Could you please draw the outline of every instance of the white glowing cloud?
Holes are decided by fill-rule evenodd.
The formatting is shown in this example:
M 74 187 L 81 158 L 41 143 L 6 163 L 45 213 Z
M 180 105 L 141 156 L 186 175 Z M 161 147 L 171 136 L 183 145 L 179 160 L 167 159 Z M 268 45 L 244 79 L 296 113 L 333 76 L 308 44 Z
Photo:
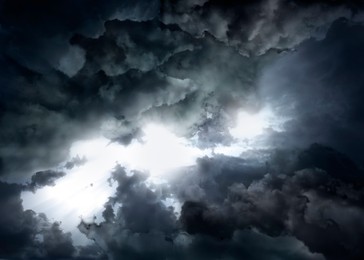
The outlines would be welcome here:
M 264 128 L 267 127 L 267 122 L 266 122 L 264 117 L 261 113 L 253 114 L 248 113 L 243 111 L 243 112 L 238 113 L 237 122 L 235 127 L 229 129 L 230 133 L 234 138 L 241 139 L 250 139 L 255 137 L 263 133 Z
M 229 131 L 232 136 L 237 139 L 244 140 L 254 139 L 258 136 L 263 134 L 265 130 L 269 128 L 275 131 L 282 131 L 282 125 L 286 120 L 282 118 L 278 118 L 272 111 L 268 106 L 258 112 L 254 113 L 249 113 L 245 111 L 241 111 L 238 113 L 237 120 L 235 127 L 230 128 Z
M 178 137 L 162 126 L 154 125 L 148 125 L 144 130 L 145 135 L 143 139 L 144 144 L 134 148 L 127 161 L 132 168 L 147 170 L 153 175 L 160 175 L 176 168 L 187 166 L 195 164 L 196 159 L 204 155 L 204 151 L 192 146 L 185 138 Z

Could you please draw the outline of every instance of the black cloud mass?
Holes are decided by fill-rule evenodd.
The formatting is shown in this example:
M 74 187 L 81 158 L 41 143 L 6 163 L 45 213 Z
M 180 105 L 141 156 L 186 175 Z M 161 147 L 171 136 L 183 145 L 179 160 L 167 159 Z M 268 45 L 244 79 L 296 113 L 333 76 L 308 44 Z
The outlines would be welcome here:
M 362 1 L 323 0 L 319 1 L 283 0 L 233 1 L 229 0 L 0 0 L 0 259 L 222 259 L 321 260 L 364 259 L 364 5 Z M 193 165 L 178 168 L 161 183 L 151 183 L 150 172 L 126 168 L 122 157 L 111 171 L 109 181 L 115 190 L 100 210 L 101 221 L 81 219 L 75 228 L 90 243 L 79 245 L 72 233 L 64 230 L 62 222 L 25 207 L 22 198 L 24 192 L 37 193 L 40 189 L 54 187 L 74 169 L 87 165 L 89 158 L 69 155 L 72 143 L 101 135 L 111 143 L 126 147 L 143 138 L 143 127 L 150 122 L 167 126 L 179 138 L 191 141 L 196 149 L 211 150 L 212 154 L 199 156 Z M 244 146 L 248 141 L 240 141 L 231 131 L 239 117 L 239 111 L 257 114 L 267 108 L 279 120 L 279 128 L 269 124 L 249 148 L 238 154 L 220 152 L 219 148 Z

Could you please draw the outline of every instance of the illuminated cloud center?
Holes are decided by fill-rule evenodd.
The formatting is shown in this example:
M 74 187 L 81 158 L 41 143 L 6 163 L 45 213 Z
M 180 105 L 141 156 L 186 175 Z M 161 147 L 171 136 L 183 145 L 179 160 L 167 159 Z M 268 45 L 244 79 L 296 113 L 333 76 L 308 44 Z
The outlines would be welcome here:
M 148 125 L 144 130 L 143 143 L 133 143 L 128 149 L 128 154 L 126 154 L 123 161 L 131 168 L 149 171 L 151 175 L 162 175 L 176 168 L 193 165 L 198 157 L 204 156 L 207 153 L 195 147 L 194 147 L 184 138 L 178 137 L 162 126 L 154 125 Z
M 280 132 L 285 130 L 283 126 L 288 119 L 288 118 L 279 117 L 273 113 L 273 111 L 268 107 L 263 107 L 259 112 L 253 113 L 249 113 L 245 111 L 241 111 L 238 113 L 237 120 L 235 126 L 229 129 L 230 134 L 236 139 L 241 140 L 254 141 L 254 139 L 261 135 L 263 135 L 266 130 L 269 129 Z
M 100 138 L 88 141 L 79 141 L 74 143 L 71 148 L 70 153 L 71 158 L 76 156 L 85 157 L 87 161 L 84 165 L 68 170 L 61 167 L 59 170 L 64 170 L 68 175 L 56 181 L 56 185 L 39 189 L 34 193 L 25 191 L 22 195 L 24 209 L 31 209 L 37 212 L 44 212 L 51 219 L 55 221 L 62 221 L 62 226 L 65 231 L 71 231 L 77 239 L 82 240 L 82 236 L 75 228 L 78 224 L 81 217 L 84 219 L 90 219 L 94 216 L 100 216 L 104 204 L 107 200 L 115 191 L 115 186 L 111 185 L 109 180 L 110 174 L 118 162 L 129 170 L 140 170 L 149 172 L 152 177 L 163 178 L 163 175 L 179 167 L 193 165 L 198 157 L 205 156 L 204 152 L 190 145 L 187 140 L 177 137 L 165 128 L 157 125 L 149 125 L 144 130 L 145 134 L 142 139 L 142 142 L 134 141 L 128 146 L 124 146 L 117 143 L 111 143 L 107 138 Z
M 25 191 L 22 195 L 24 209 L 33 209 L 37 212 L 44 212 L 51 220 L 62 221 L 62 227 L 67 231 L 72 231 L 79 240 L 82 235 L 74 228 L 79 224 L 80 218 L 89 219 L 97 216 L 99 221 L 104 203 L 115 193 L 115 187 L 109 181 L 112 170 L 118 163 L 128 170 L 138 170 L 148 172 L 153 180 L 162 180 L 175 169 L 196 164 L 196 158 L 219 153 L 230 156 L 237 156 L 249 148 L 255 137 L 262 134 L 265 128 L 270 127 L 268 114 L 264 112 L 253 115 L 242 112 L 238 115 L 236 126 L 229 129 L 232 136 L 238 140 L 230 146 L 219 146 L 212 149 L 202 150 L 194 146 L 186 139 L 175 135 L 163 126 L 152 124 L 146 126 L 143 130 L 144 134 L 141 140 L 134 140 L 128 147 L 117 143 L 113 143 L 104 137 L 91 140 L 74 142 L 70 150 L 70 158 L 78 156 L 87 160 L 85 164 L 69 170 L 62 166 L 56 169 L 64 171 L 68 174 L 57 181 L 55 186 L 41 188 L 34 193 Z
M 264 114 L 260 113 L 254 114 L 250 114 L 246 112 L 240 112 L 238 114 L 236 126 L 230 129 L 230 133 L 234 138 L 241 139 L 250 139 L 263 133 L 264 128 L 268 127 L 268 123 L 264 117 Z

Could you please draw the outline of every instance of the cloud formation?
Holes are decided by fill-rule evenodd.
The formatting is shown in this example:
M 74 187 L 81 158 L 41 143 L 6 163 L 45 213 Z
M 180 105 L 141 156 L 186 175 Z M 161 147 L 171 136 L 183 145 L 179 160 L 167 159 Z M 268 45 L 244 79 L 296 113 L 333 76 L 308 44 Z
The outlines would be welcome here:
M 155 188 L 146 186 L 146 176 L 139 172 L 129 175 L 120 165 L 113 173 L 113 180 L 118 182 L 117 192 L 105 206 L 103 214 L 105 221 L 98 224 L 83 222 L 78 228 L 94 241 L 113 259 L 123 256 L 140 259 L 173 257 L 177 259 L 209 259 L 213 257 L 228 258 L 238 258 L 244 255 L 250 259 L 268 258 L 274 255 L 280 260 L 289 257 L 301 259 L 359 259 L 363 254 L 360 245 L 364 235 L 363 208 L 363 181 L 342 179 L 337 176 L 336 168 L 326 168 L 322 163 L 322 157 L 336 156 L 341 157 L 339 153 L 325 147 L 316 145 L 297 155 L 291 163 L 294 170 L 286 174 L 278 172 L 269 172 L 261 166 L 249 167 L 247 162 L 226 157 L 201 159 L 195 167 L 188 169 L 168 185 Z M 182 203 L 181 211 L 174 214 L 179 204 L 166 205 L 168 196 Z M 342 160 L 343 168 L 347 169 L 352 165 L 352 161 Z M 312 158 L 310 166 L 305 163 L 308 156 Z M 331 159 L 328 167 L 335 166 L 335 160 Z M 363 172 L 356 172 L 356 177 L 363 177 Z M 271 166 L 277 160 L 272 157 Z M 316 150 L 321 150 L 321 156 Z
M 306 1 L 266 0 L 237 2 L 216 0 L 134 1 L 56 1 L 3 0 L 0 6 L 0 257 L 18 259 L 78 259 L 361 259 L 364 254 L 360 243 L 364 240 L 363 155 L 363 47 L 363 4 L 359 1 Z M 100 211 L 102 218 L 97 221 L 82 220 L 77 228 L 90 240 L 88 245 L 75 245 L 71 234 L 62 230 L 62 223 L 48 219 L 45 214 L 23 209 L 21 193 L 30 190 L 35 192 L 45 186 L 53 186 L 72 169 L 88 163 L 88 158 L 70 156 L 70 148 L 74 142 L 102 136 L 125 147 L 138 139 L 142 144 L 143 128 L 150 123 L 164 125 L 200 149 L 212 149 L 211 155 L 197 159 L 196 164 L 176 171 L 160 183 L 153 183 L 147 173 L 126 168 L 121 158 L 111 174 L 110 182 L 118 188 Z M 231 131 L 241 111 L 256 114 L 265 109 L 273 114 L 279 129 L 267 124 L 252 142 L 232 136 Z M 250 147 L 241 154 L 222 154 L 222 147 L 228 149 L 244 145 Z

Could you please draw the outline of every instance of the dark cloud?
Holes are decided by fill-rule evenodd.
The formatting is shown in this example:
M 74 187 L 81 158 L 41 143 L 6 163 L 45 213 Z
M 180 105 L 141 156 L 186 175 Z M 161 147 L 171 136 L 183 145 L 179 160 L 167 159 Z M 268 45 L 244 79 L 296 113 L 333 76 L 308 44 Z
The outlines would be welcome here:
M 244 255 L 249 259 L 257 259 L 275 257 L 279 259 L 343 259 L 360 259 L 364 252 L 359 248 L 364 235 L 363 210 L 363 183 L 337 174 L 338 159 L 345 171 L 356 164 L 332 149 L 315 144 L 306 150 L 294 155 L 285 175 L 279 172 L 267 173 L 276 162 L 276 156 L 267 164 L 226 157 L 205 158 L 198 161 L 198 165 L 175 177 L 176 182 L 170 181 L 171 186 L 149 187 L 145 184 L 146 176 L 138 172 L 129 174 L 119 167 L 113 172 L 113 180 L 118 182 L 117 193 L 107 203 L 103 214 L 105 221 L 99 224 L 82 222 L 79 229 L 103 248 L 111 258 L 125 257 L 133 259 L 156 258 L 196 259 L 227 258 L 238 259 Z M 183 203 L 178 219 L 172 212 L 176 209 L 166 207 L 164 202 L 173 196 Z M 350 173 L 360 175 L 360 171 Z M 311 158 L 308 165 L 306 158 Z
M 363 123 L 361 116 L 363 108 L 360 98 L 363 90 L 362 85 L 363 81 L 362 72 L 363 62 L 361 58 L 363 52 L 361 47 L 363 42 L 360 32 L 363 26 L 351 24 L 347 21 L 341 20 L 334 23 L 326 38 L 321 41 L 308 41 L 299 48 L 297 52 L 282 57 L 266 71 L 260 83 L 262 94 L 267 102 L 271 103 L 277 113 L 291 119 L 285 123 L 285 133 L 278 133 L 270 139 L 274 146 L 295 147 L 304 147 L 314 142 L 323 143 L 347 154 L 362 166 L 363 160 L 362 141 Z
M 296 156 L 294 164 L 300 170 L 286 174 L 267 174 L 263 177 L 259 177 L 248 185 L 236 180 L 231 183 L 223 182 L 222 178 L 228 180 L 232 177 L 226 171 L 222 171 L 217 174 L 212 162 L 205 162 L 212 167 L 204 167 L 204 171 L 198 170 L 193 177 L 197 192 L 191 193 L 198 195 L 189 197 L 182 207 L 180 220 L 184 229 L 191 234 L 203 234 L 219 239 L 231 238 L 235 230 L 252 228 L 274 237 L 285 235 L 292 235 L 305 243 L 311 251 L 321 253 L 329 259 L 341 259 L 346 257 L 350 259 L 359 259 L 363 254 L 359 245 L 364 236 L 363 222 L 359 220 L 363 213 L 363 182 L 358 182 L 357 178 L 362 178 L 362 172 L 348 173 L 348 166 L 353 166 L 353 162 L 345 161 L 346 157 L 342 156 L 341 165 L 343 173 L 338 175 L 336 168 L 340 154 L 336 153 L 331 149 L 316 145 Z M 220 191 L 223 198 L 218 200 L 214 199 L 214 194 L 208 192 L 209 190 Z M 209 174 L 208 182 L 214 183 L 215 187 L 208 185 L 200 176 Z M 348 176 L 344 174 L 352 175 L 357 174 L 356 178 L 348 180 Z M 311 158 L 310 165 L 306 165 L 307 157 Z M 244 168 L 240 168 L 240 174 L 244 176 Z M 317 167 L 325 168 L 325 172 Z M 178 183 L 182 187 L 186 183 Z M 350 232 L 354 227 L 355 233 Z M 342 215 L 343 211 L 349 214 Z M 197 196 L 202 194 L 206 196 Z
M 288 5 L 266 1 L 237 5 L 231 2 L 224 4 L 217 1 L 177 2 L 168 7 L 166 2 L 162 4 L 163 8 L 158 20 L 158 3 L 141 1 L 120 3 L 113 1 L 104 4 L 98 1 L 84 9 L 81 3 L 68 10 L 68 2 L 42 3 L 2 1 L 2 29 L 1 33 L 3 49 L 1 59 L 4 69 L 1 74 L 2 90 L 1 143 L 6 148 L 1 151 L 2 173 L 8 180 L 19 181 L 20 175 L 48 168 L 67 160 L 67 149 L 73 141 L 92 135 L 100 130 L 107 137 L 127 144 L 136 136 L 141 126 L 149 121 L 161 121 L 172 126 L 179 134 L 190 135 L 198 133 L 200 147 L 213 146 L 217 143 L 228 144 L 232 140 L 226 128 L 233 120 L 236 109 L 244 107 L 254 111 L 263 104 L 255 91 L 262 67 L 277 54 L 269 50 L 290 48 L 313 36 L 313 31 L 329 27 L 332 21 L 340 17 L 360 19 L 357 6 L 328 5 L 317 3 L 304 5 L 300 3 Z M 221 38 L 215 29 L 207 29 L 203 37 L 198 37 L 178 19 L 185 12 L 187 24 L 193 21 L 198 26 L 205 26 L 203 21 L 211 19 L 211 27 L 220 24 L 219 19 L 226 20 L 230 37 L 227 41 Z M 233 41 L 242 43 L 247 42 L 261 50 L 250 50 L 264 55 L 249 58 L 241 56 Z M 288 45 L 280 45 L 274 37 L 284 38 L 285 34 L 296 39 L 287 39 Z M 244 12 L 247 24 L 234 14 L 239 10 Z M 292 17 L 290 9 L 301 10 L 303 18 L 299 15 Z M 256 35 L 253 40 L 245 39 L 248 33 Z M 256 41 L 266 42 L 270 46 L 260 46 Z M 250 29 L 236 28 L 244 24 Z M 304 18 L 308 21 L 303 25 L 299 22 Z M 268 15 L 274 9 L 271 22 Z M 261 12 L 263 17 L 254 17 Z M 296 31 L 304 35 L 296 36 Z M 273 26 L 266 28 L 265 23 Z
M 189 253 L 186 257 L 186 259 L 239 259 L 243 258 L 248 259 L 310 259 L 326 259 L 323 255 L 315 253 L 311 253 L 303 243 L 293 237 L 288 236 L 274 237 L 267 236 L 255 230 L 235 231 L 233 238 L 229 241 L 223 240 L 219 240 L 209 237 L 196 237 Z
M 108 255 L 112 259 L 123 257 L 130 259 L 158 259 L 162 258 L 183 259 L 201 259 L 230 258 L 237 259 L 244 256 L 254 259 L 274 257 L 286 260 L 288 256 L 294 259 L 325 259 L 319 254 L 313 254 L 296 238 L 287 236 L 271 237 L 254 230 L 241 231 L 236 224 L 234 214 L 228 215 L 224 208 L 218 207 L 213 208 L 202 202 L 185 202 L 182 208 L 181 216 L 178 221 L 174 215 L 172 209 L 165 206 L 162 202 L 167 194 L 161 190 L 152 191 L 144 185 L 145 177 L 140 173 L 136 172 L 132 175 L 127 175 L 124 169 L 119 167 L 113 172 L 113 179 L 117 181 L 119 186 L 115 197 L 111 198 L 104 211 L 105 221 L 100 224 L 83 222 L 79 225 L 79 229 L 98 244 Z M 113 209 L 116 204 L 117 208 Z
M 225 198 L 228 187 L 235 183 L 242 183 L 247 186 L 251 184 L 251 182 L 262 177 L 267 171 L 265 163 L 259 162 L 255 160 L 248 160 L 240 158 L 218 155 L 212 158 L 205 157 L 197 160 L 197 166 L 183 171 L 179 174 L 174 176 L 171 181 L 173 186 L 175 180 L 177 185 L 172 187 L 175 194 L 184 201 L 189 200 L 195 201 L 206 200 L 210 202 L 222 202 Z
M 38 188 L 40 188 L 46 186 L 54 186 L 56 180 L 66 175 L 64 172 L 52 171 L 53 170 L 49 170 L 45 171 L 41 171 L 37 172 L 31 177 L 31 181 L 28 185 L 29 188 L 33 191 L 34 191 Z
M 100 248 L 94 245 L 84 246 L 74 246 L 70 233 L 65 233 L 62 229 L 59 222 L 52 222 L 42 213 L 38 214 L 31 210 L 23 210 L 22 201 L 20 196 L 22 191 L 28 189 L 28 187 L 15 184 L 11 184 L 0 182 L 0 257 L 6 259 L 91 259 L 103 259 L 103 253 Z M 37 181 L 39 176 L 44 174 L 37 174 Z
M 50 1 L 2 0 L 0 7 L 0 258 L 12 259 L 281 259 L 362 259 L 364 254 L 361 243 L 364 239 L 363 204 L 363 81 L 363 4 L 359 1 L 303 1 L 269 0 L 236 2 L 215 0 L 179 1 L 100 1 Z M 79 156 L 70 159 L 70 148 L 73 142 L 101 135 L 113 142 L 128 145 L 143 135 L 143 126 L 151 122 L 167 125 L 177 135 L 190 138 L 197 147 L 207 148 L 240 144 L 229 134 L 240 109 L 255 113 L 268 106 L 283 123 L 280 129 L 266 129 L 260 141 L 265 143 L 264 148 L 254 147 L 237 157 L 216 154 L 198 159 L 195 165 L 177 171 L 159 186 L 150 183 L 146 174 L 116 166 L 109 181 L 117 186 L 116 193 L 107 200 L 100 223 L 82 221 L 78 227 L 83 234 L 95 242 L 86 246 L 75 246 L 70 233 L 63 232 L 61 223 L 51 221 L 43 214 L 23 209 L 20 193 L 53 185 L 66 174 L 56 169 L 70 170 L 88 162 Z
M 117 17 L 121 19 L 128 19 L 144 20 L 153 18 L 158 11 L 158 1 L 125 1 L 121 2 L 112 0 L 107 2 L 97 0 L 90 3 L 86 1 L 82 1 L 76 4 L 71 1 L 54 1 L 51 3 L 44 1 L 26 1 L 22 0 L 10 1 L 1 1 L 1 28 L 6 40 L 4 40 L 6 51 L 27 67 L 31 67 L 37 70 L 49 70 L 49 66 L 57 67 L 60 59 L 70 48 L 67 40 L 76 32 L 81 32 L 90 35 L 96 35 L 103 31 L 103 23 L 107 20 L 113 17 Z
M 200 1 L 163 1 L 162 10 L 162 21 L 168 24 L 178 24 L 182 28 L 193 35 L 199 37 L 207 31 L 223 42 L 238 49 L 243 55 L 259 55 L 264 53 L 270 49 L 276 49 L 283 50 L 293 48 L 305 40 L 312 37 L 320 39 L 324 38 L 325 34 L 331 23 L 341 17 L 350 18 L 354 16 L 360 7 L 360 3 L 354 4 L 348 3 L 347 5 L 338 1 L 318 1 L 307 3 L 304 1 L 280 1 L 274 0 L 252 1 L 246 1 L 242 4 L 234 1 L 206 0 Z
M 121 74 L 130 69 L 138 69 L 144 71 L 149 71 L 161 64 L 171 56 L 178 52 L 193 48 L 194 41 L 191 36 L 181 31 L 178 27 L 168 26 L 161 23 L 155 20 L 149 21 L 137 22 L 128 20 L 124 21 L 116 20 L 108 21 L 104 24 L 105 30 L 104 34 L 97 39 L 87 38 L 77 35 L 71 39 L 71 43 L 80 46 L 86 50 L 86 64 L 82 72 L 87 73 L 94 73 L 101 69 L 105 71 L 107 75 L 116 75 Z
M 92 37 L 96 37 L 104 32 L 104 23 L 110 19 L 131 19 L 140 21 L 152 19 L 158 12 L 159 6 L 158 1 L 110 1 L 106 2 L 93 0 L 92 4 L 82 1 L 76 4 L 71 1 L 54 1 L 50 3 L 43 1 L 0 1 L 0 21 L 1 25 L 0 36 L 1 53 L 0 58 L 1 70 L 0 75 L 2 88 L 1 93 L 1 145 L 5 148 L 0 152 L 3 163 L 1 173 L 8 180 L 20 182 L 23 174 L 50 168 L 66 160 L 69 146 L 74 141 L 81 138 L 79 133 L 87 134 L 100 127 L 100 114 L 89 113 L 87 119 L 75 118 L 69 111 L 97 106 L 97 104 L 88 102 L 82 106 L 74 107 L 78 100 L 67 91 L 68 78 L 74 75 L 85 66 L 86 56 L 84 50 L 71 44 L 70 40 L 75 34 L 79 33 Z
M 76 156 L 67 162 L 66 163 L 64 166 L 66 169 L 72 169 L 72 168 L 80 166 L 86 163 L 87 161 L 88 160 L 84 157 L 81 157 L 77 155 L 78 156 Z
M 22 259 L 37 258 L 69 258 L 74 256 L 76 252 L 69 234 L 64 234 L 57 223 L 50 224 L 44 214 L 37 214 L 30 210 L 23 210 L 20 194 L 23 187 L 15 184 L 9 184 L 2 182 L 0 184 L 0 206 L 1 210 L 0 221 L 0 256 L 3 258 Z
M 176 217 L 173 212 L 173 208 L 166 207 L 162 200 L 167 196 L 162 191 L 158 192 L 148 188 L 145 182 L 147 176 L 139 172 L 135 172 L 131 175 L 127 174 L 124 168 L 118 166 L 112 174 L 112 181 L 118 182 L 118 187 L 115 196 L 110 198 L 103 213 L 105 219 L 105 223 L 97 224 L 82 222 L 79 226 L 80 231 L 87 235 L 87 237 L 94 240 L 105 252 L 112 259 L 116 259 L 123 257 L 134 259 L 159 259 L 167 255 L 173 254 L 173 247 L 167 238 L 173 234 L 176 227 Z
M 181 214 L 181 223 L 183 228 L 190 234 L 204 234 L 223 239 L 231 238 L 234 231 L 234 223 L 231 218 L 231 215 L 220 212 L 220 208 L 209 208 L 204 204 L 200 202 L 187 201 L 183 204 Z

